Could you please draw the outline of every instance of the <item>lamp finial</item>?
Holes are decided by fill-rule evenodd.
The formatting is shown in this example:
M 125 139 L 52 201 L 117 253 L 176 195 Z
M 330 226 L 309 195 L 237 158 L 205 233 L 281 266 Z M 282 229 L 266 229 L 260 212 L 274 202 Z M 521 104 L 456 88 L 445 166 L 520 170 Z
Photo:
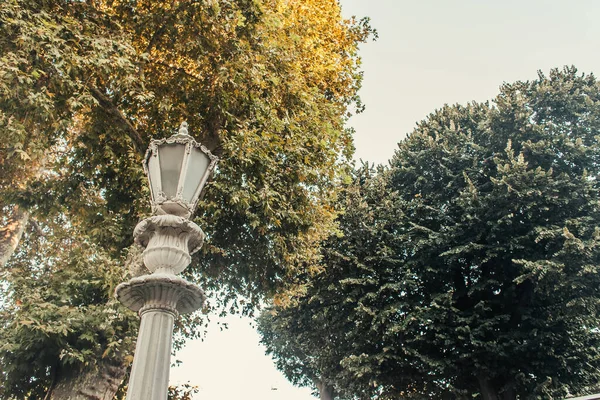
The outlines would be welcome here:
M 189 135 L 188 130 L 188 123 L 185 121 L 183 121 L 180 126 L 178 133 L 180 135 Z

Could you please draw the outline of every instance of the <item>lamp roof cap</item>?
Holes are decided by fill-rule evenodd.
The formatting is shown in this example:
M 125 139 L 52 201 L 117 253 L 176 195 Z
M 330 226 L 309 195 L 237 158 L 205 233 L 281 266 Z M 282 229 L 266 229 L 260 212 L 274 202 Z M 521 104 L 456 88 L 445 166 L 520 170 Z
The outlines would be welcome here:
M 171 137 L 174 138 L 178 138 L 185 139 L 189 138 L 191 139 L 193 138 L 189 135 L 188 128 L 188 123 L 185 121 L 183 121 L 180 126 L 178 132 Z

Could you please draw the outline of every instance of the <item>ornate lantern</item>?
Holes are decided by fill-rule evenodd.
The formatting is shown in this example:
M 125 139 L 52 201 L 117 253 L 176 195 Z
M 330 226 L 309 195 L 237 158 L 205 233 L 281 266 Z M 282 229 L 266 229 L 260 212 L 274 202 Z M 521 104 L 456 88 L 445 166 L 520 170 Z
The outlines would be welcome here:
M 182 122 L 178 133 L 166 139 L 152 140 L 145 157 L 144 168 L 150 182 L 152 208 L 154 214 L 170 214 L 189 218 L 194 211 L 203 188 L 206 182 L 216 165 L 218 158 L 211 153 L 207 148 L 194 140 L 188 133 L 188 123 Z

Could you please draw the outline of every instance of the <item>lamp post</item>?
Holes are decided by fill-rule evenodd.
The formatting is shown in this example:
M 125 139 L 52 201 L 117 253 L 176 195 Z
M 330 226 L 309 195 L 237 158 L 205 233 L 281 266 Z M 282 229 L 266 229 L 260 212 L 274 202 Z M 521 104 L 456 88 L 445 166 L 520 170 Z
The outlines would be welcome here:
M 139 313 L 141 321 L 127 393 L 127 400 L 165 400 L 167 395 L 174 323 L 179 314 L 192 312 L 201 307 L 205 299 L 203 291 L 197 286 L 176 275 L 182 272 L 190 263 L 192 254 L 201 248 L 205 235 L 197 225 L 189 220 L 194 211 L 203 188 L 217 161 L 216 157 L 191 137 L 184 122 L 177 133 L 169 138 L 152 141 L 145 156 L 144 169 L 148 176 L 151 192 L 152 216 L 140 222 L 134 230 L 134 241 L 143 247 L 143 261 L 151 274 L 137 277 L 116 287 L 116 297 L 125 306 Z

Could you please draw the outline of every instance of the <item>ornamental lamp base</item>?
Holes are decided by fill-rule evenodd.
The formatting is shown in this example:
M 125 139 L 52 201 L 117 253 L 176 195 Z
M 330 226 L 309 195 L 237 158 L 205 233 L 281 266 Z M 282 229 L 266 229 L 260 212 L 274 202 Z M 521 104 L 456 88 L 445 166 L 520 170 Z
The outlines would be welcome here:
M 151 309 L 161 309 L 173 313 L 174 315 L 190 313 L 202 307 L 206 297 L 202 289 L 196 285 L 185 280 L 185 279 L 169 274 L 153 274 L 147 275 L 139 276 L 117 286 L 116 291 L 116 296 L 119 301 L 128 308 L 142 315 L 144 311 Z

